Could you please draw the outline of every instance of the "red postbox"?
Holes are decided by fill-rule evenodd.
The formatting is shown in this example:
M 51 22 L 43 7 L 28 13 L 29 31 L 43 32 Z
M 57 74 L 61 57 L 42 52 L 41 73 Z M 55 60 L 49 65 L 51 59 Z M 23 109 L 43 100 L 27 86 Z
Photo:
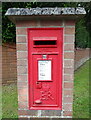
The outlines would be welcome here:
M 40 110 L 61 110 L 62 108 L 62 60 L 63 36 L 63 28 L 28 28 L 28 68 L 29 86 L 29 109 Z

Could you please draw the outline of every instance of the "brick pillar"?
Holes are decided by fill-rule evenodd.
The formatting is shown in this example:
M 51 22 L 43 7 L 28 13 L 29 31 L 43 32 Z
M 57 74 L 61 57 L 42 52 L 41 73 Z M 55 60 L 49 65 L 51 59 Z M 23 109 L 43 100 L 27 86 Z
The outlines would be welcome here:
M 65 117 L 69 116 L 67 117 L 71 117 L 73 112 L 73 105 L 72 107 L 73 103 L 73 86 L 74 80 L 73 82 L 74 78 L 74 48 L 75 32 L 75 21 L 69 20 L 71 21 L 64 21 L 64 43 L 63 47 L 64 47 L 63 55 L 64 53 L 63 62 L 64 60 L 63 65 L 63 69 L 64 73 L 63 78 L 63 116 Z

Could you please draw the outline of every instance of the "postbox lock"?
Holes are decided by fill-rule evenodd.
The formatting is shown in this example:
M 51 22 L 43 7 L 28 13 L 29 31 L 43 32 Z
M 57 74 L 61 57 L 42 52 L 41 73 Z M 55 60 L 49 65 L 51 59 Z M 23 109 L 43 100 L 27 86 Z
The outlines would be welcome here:
M 43 102 L 40 100 L 36 100 L 35 103 L 37 104 L 41 104 Z
M 37 89 L 41 89 L 42 87 L 42 83 L 40 82 L 36 82 L 36 87 Z

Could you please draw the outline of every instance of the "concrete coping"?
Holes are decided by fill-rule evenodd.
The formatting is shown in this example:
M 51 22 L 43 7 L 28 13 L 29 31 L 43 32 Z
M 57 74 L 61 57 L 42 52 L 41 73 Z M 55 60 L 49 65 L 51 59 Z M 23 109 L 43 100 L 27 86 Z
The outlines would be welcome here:
M 59 17 L 63 18 L 67 18 L 76 19 L 80 17 L 85 15 L 86 13 L 85 9 L 82 7 L 73 8 L 69 7 L 65 8 L 66 7 L 62 8 L 64 7 L 58 7 L 50 8 L 52 7 L 47 7 L 41 8 L 38 7 L 34 8 L 9 8 L 5 14 L 7 16 L 11 19 L 11 21 L 15 22 L 17 20 L 23 20 L 21 19 L 25 20 L 29 20 L 35 18 L 35 17 L 39 19 L 40 18 L 45 18 L 45 17 L 49 19 L 51 15 L 51 18 L 61 18 Z M 72 18 L 73 17 L 75 18 Z
M 81 7 L 73 8 L 69 7 L 65 8 L 54 7 L 56 8 L 41 8 L 38 7 L 34 8 L 9 8 L 6 13 L 5 15 L 62 15 L 67 14 L 65 15 L 70 14 L 68 15 L 73 14 L 86 14 L 86 13 L 85 9 Z

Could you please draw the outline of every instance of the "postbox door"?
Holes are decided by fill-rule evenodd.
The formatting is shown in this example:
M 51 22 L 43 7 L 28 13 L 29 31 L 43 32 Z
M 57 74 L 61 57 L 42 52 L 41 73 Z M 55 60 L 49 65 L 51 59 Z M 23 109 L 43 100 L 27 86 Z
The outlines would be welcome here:
M 28 29 L 28 47 L 28 64 L 29 82 L 29 109 L 38 110 L 61 110 L 62 108 L 62 42 L 63 36 L 62 38 L 63 33 L 63 29 L 61 28 L 30 28 L 32 29 Z
M 33 63 L 32 64 L 32 71 L 33 77 L 31 87 L 31 97 L 32 95 L 31 102 L 31 106 L 36 109 L 60 109 L 61 103 L 61 90 L 60 92 L 61 83 L 59 77 L 60 79 L 60 63 L 58 54 L 54 55 L 45 55 L 46 57 L 46 59 L 43 59 L 43 55 L 33 55 L 32 58 Z

